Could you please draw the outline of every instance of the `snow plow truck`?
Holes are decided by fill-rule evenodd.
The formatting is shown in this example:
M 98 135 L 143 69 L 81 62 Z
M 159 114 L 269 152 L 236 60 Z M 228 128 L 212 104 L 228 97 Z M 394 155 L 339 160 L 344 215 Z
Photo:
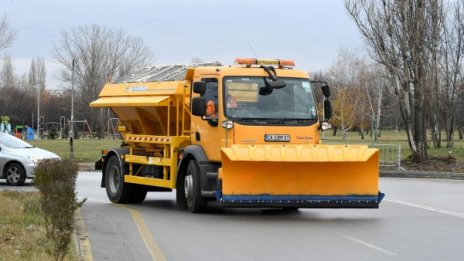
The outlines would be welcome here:
M 329 86 L 324 82 L 312 82 L 307 72 L 294 69 L 294 62 L 290 60 L 237 58 L 233 66 L 223 66 L 219 63 L 201 64 L 190 66 L 177 65 L 146 68 L 135 72 L 130 76 L 105 84 L 97 100 L 90 103 L 91 107 L 110 108 L 119 119 L 118 131 L 123 139 L 121 147 L 105 150 L 99 163 L 102 171 L 101 186 L 106 188 L 108 198 L 115 203 L 141 203 L 149 191 L 176 191 L 176 202 L 195 213 L 207 211 L 208 203 L 214 202 L 220 207 L 278 208 L 287 209 L 310 208 L 378 208 L 383 196 L 379 191 L 379 151 L 363 145 L 327 145 L 321 143 L 320 129 L 332 113 Z M 318 113 L 314 90 L 320 87 L 324 96 L 322 113 Z

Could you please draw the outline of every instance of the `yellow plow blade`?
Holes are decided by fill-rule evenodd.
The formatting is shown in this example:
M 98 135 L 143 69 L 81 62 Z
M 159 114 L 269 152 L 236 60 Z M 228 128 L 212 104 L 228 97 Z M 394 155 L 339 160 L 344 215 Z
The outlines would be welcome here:
M 218 201 L 225 206 L 274 207 L 290 206 L 297 207 L 377 207 L 383 196 L 379 191 L 378 150 L 369 148 L 363 145 L 232 145 L 231 147 L 221 149 L 222 157 L 222 167 L 219 173 L 219 177 L 222 182 L 222 192 Z

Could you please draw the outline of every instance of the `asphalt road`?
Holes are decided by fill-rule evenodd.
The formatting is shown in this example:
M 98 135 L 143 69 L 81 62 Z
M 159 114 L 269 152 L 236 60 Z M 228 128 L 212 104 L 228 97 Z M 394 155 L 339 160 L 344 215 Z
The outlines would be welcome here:
M 87 197 L 88 200 L 81 211 L 89 235 L 91 252 L 93 260 L 289 260 L 464 260 L 464 181 L 450 180 L 425 180 L 381 178 L 381 190 L 387 194 L 379 209 L 360 210 L 332 209 L 304 209 L 294 212 L 287 212 L 279 210 L 244 209 L 223 209 L 213 208 L 211 212 L 206 214 L 192 214 L 175 206 L 175 193 L 150 193 L 142 205 L 123 205 L 111 204 L 107 199 L 104 189 L 99 187 L 100 177 L 99 172 L 81 172 L 78 179 L 78 189 L 79 197 Z

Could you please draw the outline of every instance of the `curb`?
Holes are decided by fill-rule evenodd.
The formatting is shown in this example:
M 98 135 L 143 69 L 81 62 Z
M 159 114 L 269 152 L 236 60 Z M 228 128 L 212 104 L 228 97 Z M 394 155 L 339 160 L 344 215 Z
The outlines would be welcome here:
M 85 223 L 80 211 L 80 208 L 76 210 L 75 215 L 75 227 L 74 236 L 75 244 L 78 256 L 78 260 L 83 261 L 93 261 L 93 256 L 92 256 L 90 244 Z
M 405 170 L 380 170 L 380 177 L 406 178 L 423 178 L 440 179 L 463 180 L 464 180 L 464 173 L 444 172 L 425 171 Z
M 95 164 L 93 163 L 78 163 L 79 171 L 95 171 Z

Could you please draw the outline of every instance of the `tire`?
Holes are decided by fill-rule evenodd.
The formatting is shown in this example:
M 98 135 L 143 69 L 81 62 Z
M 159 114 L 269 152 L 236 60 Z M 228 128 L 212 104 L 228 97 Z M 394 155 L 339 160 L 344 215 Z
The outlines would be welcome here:
M 138 204 L 143 202 L 145 200 L 147 193 L 147 189 L 143 186 L 138 185 L 134 185 L 133 192 L 133 194 L 130 200 L 130 203 Z
M 183 184 L 184 192 L 187 205 L 190 212 L 195 213 L 201 213 L 206 211 L 208 202 L 206 198 L 201 197 L 200 174 L 199 168 L 195 160 L 189 160 L 187 168 L 186 173 Z
M 105 169 L 105 179 L 106 189 L 107 195 L 111 202 L 116 203 L 130 203 L 132 199 L 134 192 L 134 184 L 129 184 L 124 182 L 124 170 L 121 166 L 118 156 L 112 155 L 109 159 Z
M 181 175 L 183 176 L 178 176 L 178 179 L 176 187 L 176 202 L 178 206 L 182 208 L 186 208 L 187 206 L 187 205 L 184 188 L 184 184 L 183 184 L 185 177 L 185 175 Z
M 10 163 L 6 166 L 4 176 L 8 185 L 13 186 L 21 186 L 25 183 L 26 177 L 25 169 L 24 168 L 21 164 L 14 162 Z

